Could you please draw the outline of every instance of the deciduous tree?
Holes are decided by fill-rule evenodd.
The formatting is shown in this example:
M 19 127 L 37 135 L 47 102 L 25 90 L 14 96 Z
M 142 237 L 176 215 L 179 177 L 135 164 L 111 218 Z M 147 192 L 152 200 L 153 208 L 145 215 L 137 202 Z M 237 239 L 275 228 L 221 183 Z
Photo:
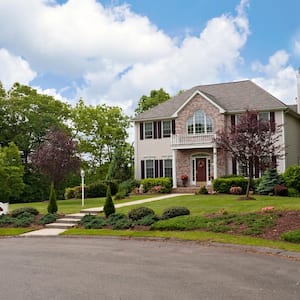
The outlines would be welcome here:
M 151 90 L 150 95 L 150 96 L 143 95 L 140 99 L 138 103 L 138 107 L 135 109 L 135 113 L 138 114 L 139 114 L 146 111 L 151 108 L 170 99 L 170 95 L 167 93 L 162 89 L 162 88 L 158 90 Z
M 21 159 L 19 150 L 17 146 L 12 142 L 6 147 L 0 147 L 0 201 L 7 202 L 12 197 L 18 197 L 21 193 L 24 187 L 23 179 L 24 169 Z
M 66 133 L 60 130 L 54 130 L 49 132 L 46 136 L 46 140 L 34 151 L 31 157 L 34 165 L 38 168 L 40 172 L 44 174 L 50 178 L 50 180 L 56 184 L 62 181 L 69 173 L 78 171 L 80 166 L 80 159 L 77 153 L 76 142 Z
M 79 141 L 79 148 L 89 162 L 90 168 L 98 168 L 105 164 L 109 163 L 112 159 L 115 149 L 124 144 L 128 135 L 127 130 L 129 127 L 129 117 L 123 114 L 121 108 L 104 105 L 90 106 L 85 105 L 82 99 L 81 99 L 72 112 L 72 118 L 76 135 Z
M 279 142 L 280 132 L 281 134 L 280 126 L 265 120 L 260 119 L 258 112 L 252 111 L 247 111 L 243 114 L 239 115 L 237 124 L 236 125 L 221 131 L 218 131 L 215 139 L 216 145 L 231 154 L 232 158 L 236 160 L 239 164 L 247 169 L 248 177 L 248 183 L 246 195 L 246 198 L 249 198 L 249 193 L 250 185 L 254 175 L 254 166 L 255 166 L 262 170 L 273 165 L 275 156 L 278 160 L 282 155 L 282 146 Z

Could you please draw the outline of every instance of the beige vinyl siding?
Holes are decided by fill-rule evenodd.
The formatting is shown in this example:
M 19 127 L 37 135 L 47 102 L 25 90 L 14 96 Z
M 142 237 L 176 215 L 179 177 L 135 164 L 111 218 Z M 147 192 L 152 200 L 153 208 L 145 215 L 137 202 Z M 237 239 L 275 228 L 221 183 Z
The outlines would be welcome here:
M 300 152 L 300 121 L 297 119 L 288 114 L 285 114 L 285 127 L 284 125 L 285 130 L 284 130 L 286 146 L 286 168 L 291 165 L 297 164 L 298 165 L 299 164 Z

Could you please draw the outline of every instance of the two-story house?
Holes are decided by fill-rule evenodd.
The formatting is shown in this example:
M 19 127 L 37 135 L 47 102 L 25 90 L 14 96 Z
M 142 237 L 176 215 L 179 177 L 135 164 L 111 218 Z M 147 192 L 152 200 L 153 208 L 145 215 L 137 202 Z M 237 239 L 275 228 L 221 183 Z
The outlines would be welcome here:
M 278 172 L 282 173 L 288 165 L 299 164 L 300 154 L 300 116 L 297 112 L 297 106 L 290 106 L 286 105 L 250 80 L 243 81 L 196 86 L 145 112 L 138 115 L 134 118 L 135 128 L 135 177 L 139 179 L 153 177 L 173 177 L 173 188 L 182 185 L 181 175 L 188 174 L 188 185 L 197 186 L 208 183 L 210 179 L 231 174 L 243 174 L 244 168 L 233 161 L 229 154 L 218 148 L 213 141 L 216 131 L 229 127 L 237 122 L 238 115 L 248 110 L 254 110 L 259 112 L 259 117 L 283 125 L 280 143 L 285 146 L 284 158 L 276 160 Z M 253 171 L 256 177 L 261 175 L 258 169 Z

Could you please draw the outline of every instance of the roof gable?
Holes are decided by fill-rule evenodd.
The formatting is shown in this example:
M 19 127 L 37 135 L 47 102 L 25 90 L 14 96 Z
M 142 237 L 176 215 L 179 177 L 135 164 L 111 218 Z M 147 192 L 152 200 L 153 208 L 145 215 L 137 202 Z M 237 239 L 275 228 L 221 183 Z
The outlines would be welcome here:
M 219 113 L 224 113 L 225 111 L 222 107 L 217 104 L 205 94 L 202 92 L 198 90 L 196 90 L 184 103 L 180 106 L 172 116 L 173 117 L 177 117 L 179 112 L 192 100 L 193 100 L 194 97 L 198 95 L 202 96 L 204 98 L 214 106 L 221 112 Z

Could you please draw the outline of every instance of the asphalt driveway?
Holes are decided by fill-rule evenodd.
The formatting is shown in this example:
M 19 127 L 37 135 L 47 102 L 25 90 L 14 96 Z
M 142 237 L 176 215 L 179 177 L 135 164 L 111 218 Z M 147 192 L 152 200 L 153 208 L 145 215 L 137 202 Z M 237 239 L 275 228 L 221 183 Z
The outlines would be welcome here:
M 240 250 L 224 247 L 217 247 L 188 242 L 139 240 L 130 240 L 115 238 L 102 238 L 37 237 L 33 238 L 0 238 L 0 298 L 5 300 L 14 299 L 30 300 L 57 299 L 61 300 L 76 299 L 108 299 L 137 300 L 200 299 L 273 299 L 300 299 L 300 261 L 270 255 L 249 253 Z

